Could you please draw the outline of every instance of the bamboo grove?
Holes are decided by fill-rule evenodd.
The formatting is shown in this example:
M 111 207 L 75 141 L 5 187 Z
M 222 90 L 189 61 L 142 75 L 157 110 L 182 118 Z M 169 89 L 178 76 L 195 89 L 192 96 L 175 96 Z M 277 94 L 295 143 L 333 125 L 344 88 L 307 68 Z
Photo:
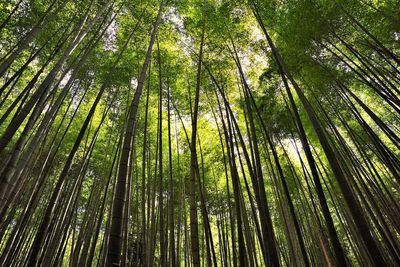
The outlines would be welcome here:
M 335 0 L 329 1 L 221 0 L 0 0 L 0 266 L 321 266 L 400 266 L 400 2 L 393 0 Z

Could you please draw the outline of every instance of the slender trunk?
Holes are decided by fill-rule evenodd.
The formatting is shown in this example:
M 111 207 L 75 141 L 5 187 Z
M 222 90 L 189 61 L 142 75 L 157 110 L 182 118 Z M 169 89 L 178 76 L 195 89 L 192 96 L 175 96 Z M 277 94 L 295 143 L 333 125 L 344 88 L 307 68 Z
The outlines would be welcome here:
M 149 64 L 152 50 L 161 16 L 163 4 L 163 1 L 160 6 L 156 20 L 154 24 L 153 30 L 143 66 L 141 72 L 141 74 L 138 80 L 138 84 L 129 111 L 129 116 L 125 131 L 121 157 L 118 169 L 118 176 L 116 184 L 116 191 L 113 199 L 113 203 L 111 223 L 111 227 L 109 235 L 109 243 L 107 249 L 107 259 L 106 265 L 110 266 L 114 264 L 119 265 L 121 256 L 121 247 L 122 227 L 123 223 L 122 219 L 123 215 L 127 176 L 128 172 L 128 167 L 132 146 L 132 141 L 135 135 L 134 131 L 138 110 L 139 102 L 144 84 L 144 82 Z
M 196 92 L 195 91 L 194 109 L 192 119 L 192 131 L 190 153 L 191 151 L 190 164 L 190 179 L 189 194 L 190 216 L 190 233 L 191 243 L 192 261 L 193 267 L 199 267 L 200 265 L 199 243 L 198 230 L 197 205 L 196 196 L 196 169 L 197 155 L 196 150 L 197 126 L 198 106 L 199 102 L 200 90 L 202 67 L 203 48 L 204 44 L 205 22 L 205 13 L 203 13 L 203 20 L 201 38 L 199 57 L 197 69 Z
M 172 154 L 171 131 L 171 113 L 170 100 L 171 102 L 170 89 L 169 84 L 167 84 L 167 95 L 168 107 L 167 105 L 168 113 L 168 141 L 169 163 L 169 201 L 170 205 L 169 210 L 169 217 L 170 233 L 169 240 L 170 244 L 169 257 L 170 265 L 176 266 L 177 260 L 175 254 L 175 233 L 174 210 L 174 194 L 173 177 Z

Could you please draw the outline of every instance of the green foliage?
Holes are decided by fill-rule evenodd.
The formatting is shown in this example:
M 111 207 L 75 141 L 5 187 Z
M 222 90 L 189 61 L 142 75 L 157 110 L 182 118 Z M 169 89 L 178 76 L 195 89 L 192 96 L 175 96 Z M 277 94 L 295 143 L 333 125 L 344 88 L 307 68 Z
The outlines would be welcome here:
M 234 202 L 233 182 L 223 124 L 233 129 L 232 143 L 236 146 L 231 156 L 237 165 L 241 189 L 242 217 L 248 217 L 251 236 L 245 238 L 255 239 L 254 229 L 260 222 L 259 216 L 260 208 L 256 202 L 254 215 L 250 205 L 258 191 L 252 180 L 250 168 L 256 169 L 255 144 L 259 147 L 262 172 L 256 177 L 264 184 L 277 242 L 281 250 L 279 258 L 289 264 L 302 264 L 293 223 L 296 214 L 306 240 L 308 252 L 321 264 L 326 264 L 316 237 L 329 240 L 310 171 L 310 163 L 304 153 L 299 126 L 295 120 L 294 109 L 298 112 L 314 157 L 336 228 L 349 262 L 362 263 L 358 254 L 364 249 L 355 233 L 349 210 L 345 209 L 340 189 L 323 146 L 302 100 L 291 81 L 288 87 L 294 98 L 294 108 L 290 102 L 277 62 L 255 15 L 257 10 L 285 64 L 286 78 L 290 72 L 315 113 L 317 120 L 349 177 L 355 177 L 351 185 L 358 200 L 375 190 L 379 192 L 372 200 L 361 205 L 377 237 L 383 234 L 375 220 L 379 210 L 398 201 L 398 163 L 400 152 L 396 137 L 400 132 L 399 99 L 400 5 L 398 1 L 301 0 L 267 1 L 190 0 L 186 1 L 166 1 L 141 99 L 129 167 L 130 194 L 129 199 L 131 216 L 126 234 L 139 239 L 141 214 L 150 222 L 150 213 L 158 209 L 150 202 L 158 198 L 159 174 L 157 170 L 158 116 L 162 114 L 163 192 L 177 214 L 188 214 L 186 203 L 189 196 L 190 146 L 191 128 L 202 28 L 205 24 L 204 56 L 201 65 L 197 155 L 199 172 L 196 191 L 203 193 L 212 225 L 212 237 L 220 243 L 215 223 L 229 213 L 229 205 Z M 67 93 L 33 150 L 33 156 L 23 170 L 24 181 L 21 193 L 33 188 L 38 192 L 37 204 L 28 221 L 30 232 L 37 224 L 91 108 L 101 88 L 105 89 L 76 154 L 62 189 L 60 205 L 67 206 L 69 195 L 78 197 L 66 214 L 74 215 L 74 232 L 84 227 L 85 214 L 93 214 L 91 224 L 100 221 L 100 235 L 104 237 L 108 217 L 97 219 L 99 209 L 93 205 L 91 195 L 100 203 L 104 196 L 106 213 L 111 207 L 121 146 L 133 97 L 145 58 L 155 17 L 161 1 L 116 1 L 102 12 L 108 1 L 97 0 L 66 1 L 32 0 L 23 1 L 0 31 L 0 64 L 19 47 L 37 23 L 40 29 L 21 51 L 1 78 L 1 87 L 20 70 L 22 74 L 0 92 L 1 137 L 51 71 L 57 68 L 68 48 L 82 31 L 88 30 L 81 42 L 68 54 L 43 95 L 44 101 L 21 149 L 16 146 L 35 109 L 30 110 L 0 154 L 3 158 L 1 169 L 6 166 L 12 151 L 20 151 L 14 166 L 19 166 L 46 115 L 63 92 Z M 0 23 L 5 21 L 19 1 L 1 0 L 0 5 Z M 379 218 L 388 226 L 384 234 L 399 233 L 391 214 L 396 206 Z M 30 199 L 25 196 L 12 205 L 18 219 Z M 172 151 L 172 186 L 175 195 L 170 200 L 168 150 L 170 144 Z M 167 99 L 171 101 L 171 141 L 168 145 L 167 120 Z M 72 255 L 74 239 L 67 237 L 65 255 Z M 149 93 L 148 120 L 144 121 L 147 89 Z M 383 126 L 357 101 L 357 97 L 382 122 Z M 141 193 L 146 194 L 146 211 L 141 210 Z M 162 91 L 162 112 L 158 111 L 159 87 Z M 95 246 L 97 257 L 102 255 L 100 238 Z M 261 249 L 257 249 L 255 260 L 262 265 Z M 289 195 L 284 194 L 281 178 L 288 184 Z M 77 176 L 83 179 L 77 190 L 73 189 Z M 3 231 L 8 239 L 14 222 Z M 250 114 L 255 122 L 254 133 L 250 128 Z M 291 214 L 288 207 L 291 200 L 296 212 Z M 88 15 L 82 29 L 78 29 L 87 11 Z M 70 89 L 66 85 L 70 77 L 74 80 Z M 101 11 L 100 19 L 90 24 Z M 243 135 L 243 145 L 238 136 L 239 132 Z M 86 52 L 88 58 L 80 63 Z M 244 71 L 241 78 L 238 66 Z M 247 192 L 245 177 L 250 186 Z M 147 141 L 143 143 L 145 128 Z M 228 114 L 228 104 L 233 114 Z

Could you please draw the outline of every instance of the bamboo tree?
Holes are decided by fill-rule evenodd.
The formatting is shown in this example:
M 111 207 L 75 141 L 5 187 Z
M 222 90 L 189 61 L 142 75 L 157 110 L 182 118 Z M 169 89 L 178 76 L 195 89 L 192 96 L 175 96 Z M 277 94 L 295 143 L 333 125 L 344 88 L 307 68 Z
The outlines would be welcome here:
M 116 186 L 116 190 L 113 202 L 113 207 L 111 223 L 111 230 L 109 236 L 110 242 L 108 246 L 107 259 L 106 265 L 119 264 L 120 258 L 121 239 L 122 229 L 122 216 L 124 204 L 124 200 L 126 189 L 126 183 L 128 170 L 128 166 L 131 150 L 132 142 L 135 135 L 134 131 L 138 109 L 139 102 L 143 87 L 155 39 L 162 12 L 163 2 L 161 2 L 157 17 L 155 21 L 145 59 L 138 82 L 138 85 L 129 109 L 129 115 L 124 138 L 121 157 L 118 169 L 118 177 Z
M 197 153 L 196 149 L 197 127 L 197 122 L 199 101 L 201 81 L 202 67 L 203 48 L 204 44 L 205 26 L 205 10 L 203 12 L 203 17 L 201 38 L 199 52 L 199 59 L 197 65 L 197 70 L 196 87 L 194 105 L 193 113 L 192 118 L 192 127 L 190 152 L 190 178 L 189 195 L 190 217 L 190 231 L 192 259 L 192 263 L 194 267 L 200 266 L 199 244 L 198 231 L 198 226 L 196 196 L 196 171 Z M 203 9 L 205 9 L 205 0 L 203 4 Z
M 172 155 L 171 132 L 171 112 L 170 100 L 171 102 L 170 89 L 169 84 L 167 84 L 167 95 L 168 123 L 168 143 L 169 165 L 169 200 L 170 204 L 169 209 L 169 216 L 170 234 L 169 239 L 170 245 L 169 243 L 170 248 L 169 253 L 169 260 L 170 264 L 168 265 L 176 266 L 175 242 L 175 234 L 174 211 L 174 193 L 173 176 Z

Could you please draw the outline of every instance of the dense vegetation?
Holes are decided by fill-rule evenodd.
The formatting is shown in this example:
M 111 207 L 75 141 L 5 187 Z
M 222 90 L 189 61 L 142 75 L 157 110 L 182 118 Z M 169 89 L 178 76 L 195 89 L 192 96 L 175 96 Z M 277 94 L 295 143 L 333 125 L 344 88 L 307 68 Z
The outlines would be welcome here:
M 222 0 L 0 0 L 0 266 L 362 266 L 400 266 L 400 2 L 395 0 L 318 0 L 250 0 L 244 1 Z

